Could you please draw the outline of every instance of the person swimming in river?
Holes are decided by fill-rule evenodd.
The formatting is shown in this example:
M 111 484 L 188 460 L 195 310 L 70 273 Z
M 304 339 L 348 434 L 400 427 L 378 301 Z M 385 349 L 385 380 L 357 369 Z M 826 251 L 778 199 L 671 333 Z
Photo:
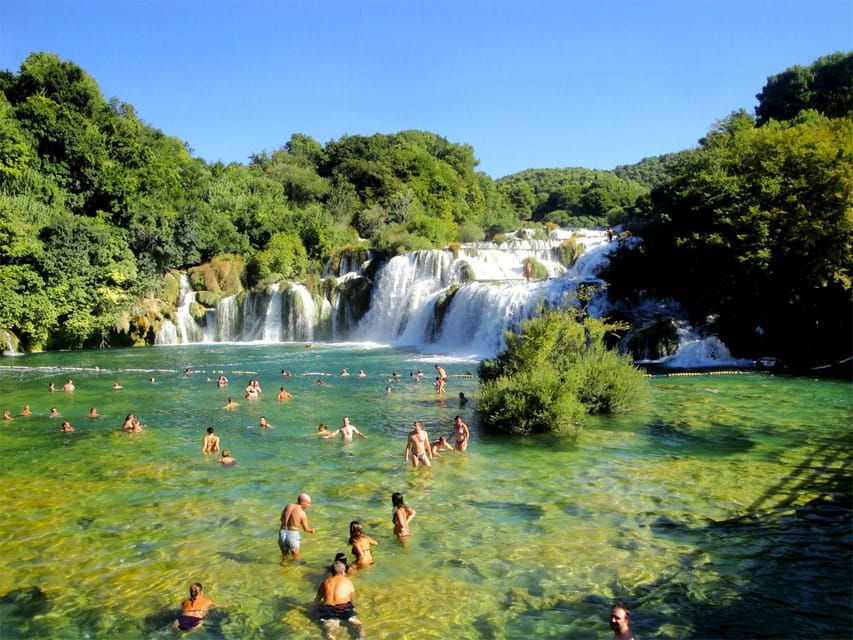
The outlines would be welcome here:
M 218 606 L 211 600 L 203 595 L 203 585 L 199 582 L 195 582 L 190 587 L 189 591 L 190 595 L 189 599 L 185 600 L 181 603 L 181 608 L 182 612 L 174 623 L 174 627 L 182 631 L 188 631 L 201 627 L 203 619 L 207 614 L 210 608 Z
M 354 568 L 360 568 L 368 566 L 374 562 L 372 557 L 371 546 L 375 546 L 379 543 L 363 532 L 363 527 L 359 521 L 351 521 L 350 526 L 350 537 L 348 543 L 351 547 L 352 552 L 356 559 L 353 563 Z

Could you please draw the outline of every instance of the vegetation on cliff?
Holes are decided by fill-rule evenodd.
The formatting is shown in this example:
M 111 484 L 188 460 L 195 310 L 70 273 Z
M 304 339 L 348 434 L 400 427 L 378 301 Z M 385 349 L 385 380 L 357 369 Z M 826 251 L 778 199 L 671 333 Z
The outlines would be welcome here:
M 16 71 L 0 71 L 0 328 L 15 336 L 23 350 L 152 342 L 155 328 L 174 306 L 167 274 L 180 270 L 205 286 L 202 303 L 285 279 L 302 281 L 317 289 L 325 266 L 370 249 L 382 255 L 501 237 L 502 232 L 524 226 L 625 225 L 645 240 L 640 250 L 619 256 L 608 276 L 615 297 L 634 300 L 643 292 L 682 300 L 694 318 L 719 317 L 718 332 L 739 353 L 749 349 L 755 326 L 761 326 L 778 356 L 795 343 L 811 345 L 797 356 L 804 361 L 850 355 L 851 153 L 852 54 L 838 53 L 772 77 L 759 95 L 755 119 L 741 111 L 720 122 L 695 149 L 661 156 L 610 171 L 582 169 L 533 169 L 495 180 L 478 170 L 473 148 L 424 131 L 348 136 L 323 144 L 297 132 L 278 150 L 254 154 L 246 164 L 205 163 L 177 139 L 139 120 L 132 105 L 103 97 L 95 80 L 75 64 L 48 53 L 32 53 Z

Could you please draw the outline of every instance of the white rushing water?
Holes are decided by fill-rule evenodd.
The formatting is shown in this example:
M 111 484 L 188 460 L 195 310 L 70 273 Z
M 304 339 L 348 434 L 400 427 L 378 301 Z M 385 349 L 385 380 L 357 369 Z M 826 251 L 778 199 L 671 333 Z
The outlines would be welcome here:
M 353 317 L 352 306 L 341 291 L 341 284 L 363 277 L 363 265 L 352 259 L 342 260 L 334 276 L 338 285 L 328 298 L 313 296 L 303 284 L 288 282 L 275 283 L 265 292 L 252 292 L 222 299 L 215 310 L 209 309 L 202 326 L 189 313 L 196 296 L 184 275 L 181 279 L 181 296 L 174 324 L 166 322 L 157 337 L 157 344 L 200 342 L 308 342 L 320 340 L 371 342 L 456 357 L 478 359 L 495 356 L 505 345 L 504 332 L 517 330 L 521 322 L 536 314 L 541 305 L 565 306 L 580 283 L 603 285 L 596 275 L 608 259 L 615 246 L 601 230 L 554 231 L 547 240 L 527 238 L 523 230 L 503 242 L 482 242 L 461 245 L 456 252 L 446 249 L 415 251 L 392 258 L 380 269 L 373 284 L 369 307 L 362 318 Z M 673 367 L 716 365 L 744 366 L 745 362 L 734 358 L 716 337 L 700 337 L 682 322 L 678 328 L 681 346 L 676 353 L 656 362 Z M 569 269 L 559 261 L 560 246 L 572 237 L 581 254 Z M 599 317 L 610 312 L 605 295 L 600 291 L 589 303 L 590 313 Z M 547 277 L 527 280 L 524 261 L 532 259 L 544 267 Z

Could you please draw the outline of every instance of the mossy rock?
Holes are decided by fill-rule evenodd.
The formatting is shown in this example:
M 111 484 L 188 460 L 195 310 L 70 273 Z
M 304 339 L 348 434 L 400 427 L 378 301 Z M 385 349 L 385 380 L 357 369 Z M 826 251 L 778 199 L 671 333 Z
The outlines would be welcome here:
M 204 318 L 208 309 L 203 305 L 195 301 L 190 304 L 189 310 L 190 314 L 194 319 L 199 320 Z
M 189 275 L 193 288 L 198 291 L 205 290 L 225 296 L 234 294 L 243 291 L 243 281 L 246 271 L 245 263 L 241 255 L 225 255 L 216 257 L 204 264 L 189 269 Z
M 172 271 L 163 276 L 161 283 L 160 297 L 166 306 L 173 306 L 177 305 L 178 300 L 180 293 L 180 274 L 176 272 Z
M 208 308 L 216 308 L 223 296 L 221 293 L 217 293 L 205 290 L 197 291 L 197 301 L 201 304 Z

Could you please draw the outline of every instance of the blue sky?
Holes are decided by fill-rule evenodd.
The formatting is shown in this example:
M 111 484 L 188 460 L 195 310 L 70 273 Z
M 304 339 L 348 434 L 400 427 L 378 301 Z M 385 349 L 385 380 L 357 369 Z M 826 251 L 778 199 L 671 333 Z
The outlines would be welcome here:
M 143 121 L 187 142 L 206 161 L 246 162 L 251 153 L 280 149 L 294 133 L 304 133 L 324 144 L 345 135 L 391 133 L 407 129 L 427 130 L 473 147 L 481 169 L 495 179 L 527 168 L 578 167 L 605 169 L 693 146 L 718 120 L 743 107 L 751 112 L 767 77 L 833 52 L 853 50 L 853 0 L 242 0 L 102 0 L 98 1 L 0 0 L 0 68 L 16 72 L 30 51 L 50 51 L 81 66 L 97 80 L 104 95 L 132 104 Z

